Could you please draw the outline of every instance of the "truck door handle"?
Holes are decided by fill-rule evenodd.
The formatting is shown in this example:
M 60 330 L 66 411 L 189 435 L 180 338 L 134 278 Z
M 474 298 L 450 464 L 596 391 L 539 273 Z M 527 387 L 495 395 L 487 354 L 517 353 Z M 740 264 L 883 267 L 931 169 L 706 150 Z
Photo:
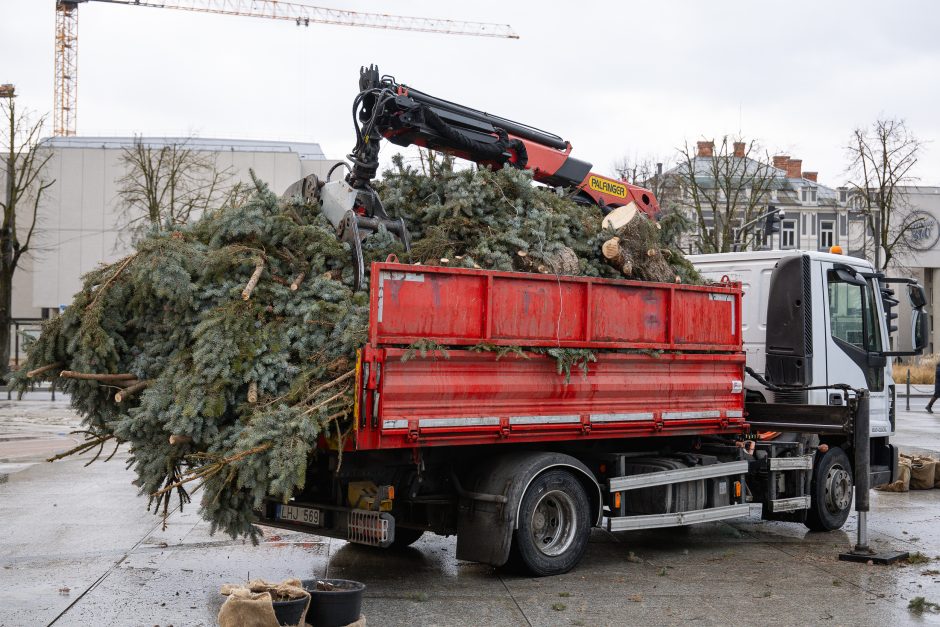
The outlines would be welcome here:
M 834 405 L 839 406 L 843 405 L 843 393 L 829 393 L 829 405 Z

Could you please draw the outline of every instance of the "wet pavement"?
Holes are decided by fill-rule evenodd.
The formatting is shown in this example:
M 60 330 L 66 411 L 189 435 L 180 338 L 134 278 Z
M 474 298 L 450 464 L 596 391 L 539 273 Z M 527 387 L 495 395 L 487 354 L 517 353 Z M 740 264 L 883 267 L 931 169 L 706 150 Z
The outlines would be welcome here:
M 940 623 L 940 614 L 914 614 L 906 607 L 914 596 L 940 603 L 940 490 L 897 494 L 873 493 L 870 530 L 874 547 L 922 552 L 931 560 L 923 564 L 884 567 L 839 562 L 836 554 L 852 545 L 855 515 L 842 531 L 810 534 L 802 525 L 753 521 L 699 525 L 692 528 L 611 534 L 596 530 L 582 564 L 568 575 L 539 579 L 519 577 L 482 565 L 456 561 L 454 538 L 425 537 L 404 553 L 387 552 L 311 535 L 269 529 L 259 546 L 209 534 L 195 507 L 171 514 L 165 531 L 132 484 L 121 452 L 111 462 L 82 467 L 88 455 L 51 464 L 34 462 L 42 456 L 23 454 L 0 488 L 0 586 L 5 598 L 0 607 L 0 625 L 213 625 L 222 599 L 218 593 L 221 584 L 255 578 L 344 577 L 367 583 L 363 612 L 371 625 L 677 625 L 692 621 L 702 624 L 862 625 Z M 62 404 L 38 400 L 29 408 L 0 406 L 0 434 L 35 435 L 45 449 L 68 448 L 67 429 L 76 424 Z M 908 438 L 926 449 L 940 450 L 940 418 L 915 412 L 898 415 L 899 441 Z M 35 434 L 26 425 L 36 422 Z

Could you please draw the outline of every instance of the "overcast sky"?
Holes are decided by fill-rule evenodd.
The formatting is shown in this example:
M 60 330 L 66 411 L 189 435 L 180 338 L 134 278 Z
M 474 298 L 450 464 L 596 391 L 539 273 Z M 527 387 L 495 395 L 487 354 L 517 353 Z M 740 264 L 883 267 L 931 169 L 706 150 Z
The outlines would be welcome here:
M 360 65 L 371 63 L 417 89 L 555 132 L 574 144 L 574 155 L 595 164 L 595 171 L 609 174 L 617 157 L 656 155 L 668 162 L 682 142 L 740 133 L 774 151 L 802 158 L 804 170 L 818 170 L 821 183 L 837 186 L 845 180 L 845 147 L 854 126 L 868 124 L 880 115 L 901 117 L 926 145 L 917 172 L 922 184 L 940 185 L 940 8 L 936 1 L 777 1 L 741 0 L 628 2 L 477 1 L 460 3 L 423 1 L 378 2 L 325 0 L 317 4 L 336 8 L 512 24 L 521 39 L 502 40 L 319 25 L 301 27 L 285 22 L 88 2 L 79 8 L 79 51 L 78 132 L 83 135 L 133 134 L 317 141 L 331 158 L 343 157 L 354 143 L 350 112 Z M 54 0 L 0 0 L 0 82 L 15 82 L 20 104 L 45 113 L 52 109 Z

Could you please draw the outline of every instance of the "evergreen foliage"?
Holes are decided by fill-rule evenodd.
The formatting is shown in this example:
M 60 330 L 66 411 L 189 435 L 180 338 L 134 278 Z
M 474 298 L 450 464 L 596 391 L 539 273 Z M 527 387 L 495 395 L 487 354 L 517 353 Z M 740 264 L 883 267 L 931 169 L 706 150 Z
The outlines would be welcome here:
M 136 473 L 136 484 L 157 511 L 167 512 L 174 493 L 185 504 L 191 488 L 202 489 L 201 513 L 217 531 L 255 537 L 251 513 L 266 496 L 286 500 L 303 488 L 310 458 L 321 435 L 340 448 L 352 413 L 356 350 L 367 342 L 368 291 L 354 292 L 349 250 L 317 207 L 279 199 L 257 179 L 250 199 L 208 212 L 193 223 L 153 232 L 137 241 L 133 255 L 85 274 L 81 291 L 61 315 L 46 322 L 15 382 L 21 391 L 41 379 L 54 379 L 83 417 L 90 439 L 75 450 L 80 453 L 112 439 L 130 444 L 129 464 Z M 383 260 L 392 252 L 405 261 L 505 270 L 564 271 L 591 276 L 620 276 L 599 256 L 600 244 L 611 235 L 601 230 L 601 211 L 532 185 L 531 173 L 508 168 L 495 172 L 483 169 L 454 170 L 445 163 L 432 178 L 418 173 L 398 159 L 379 186 L 389 212 L 403 216 L 413 236 L 413 250 L 406 255 L 400 242 L 382 229 L 362 243 L 366 261 Z M 568 378 L 573 367 L 586 369 L 594 353 L 561 348 L 543 350 Z M 446 347 L 425 339 L 409 347 L 407 357 L 447 357 Z M 499 355 L 521 352 L 521 347 L 495 348 Z

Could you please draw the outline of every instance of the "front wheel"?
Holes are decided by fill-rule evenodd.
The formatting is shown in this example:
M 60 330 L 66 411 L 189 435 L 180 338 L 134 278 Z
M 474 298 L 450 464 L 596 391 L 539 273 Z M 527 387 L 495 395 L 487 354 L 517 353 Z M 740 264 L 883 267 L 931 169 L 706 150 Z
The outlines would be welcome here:
M 805 524 L 811 531 L 829 531 L 841 528 L 847 519 L 851 509 L 853 490 L 853 482 L 852 469 L 847 455 L 844 450 L 838 447 L 831 447 L 825 454 L 817 454 L 814 466 L 811 493 L 811 506 L 808 512 Z
M 520 509 L 518 527 L 514 532 L 510 555 L 510 563 L 516 565 L 537 576 L 544 576 L 561 574 L 569 571 L 579 562 L 586 550 L 590 534 L 590 503 L 582 484 L 568 472 L 561 470 L 550 470 L 534 479 L 523 496 Z

